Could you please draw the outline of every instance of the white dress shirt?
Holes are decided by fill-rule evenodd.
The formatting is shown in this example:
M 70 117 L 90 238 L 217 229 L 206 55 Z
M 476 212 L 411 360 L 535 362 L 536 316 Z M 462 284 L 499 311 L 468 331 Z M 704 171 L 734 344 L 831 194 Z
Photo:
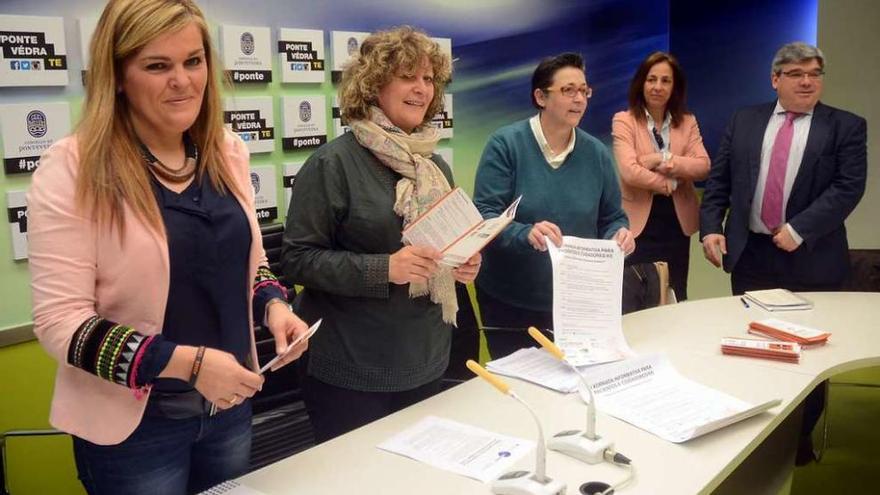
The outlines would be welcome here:
M 761 219 L 762 204 L 770 163 L 770 158 L 777 133 L 785 121 L 785 110 L 778 101 L 771 116 L 764 135 L 761 153 L 760 168 L 757 183 L 750 210 L 749 229 L 754 232 L 764 234 L 771 234 Z M 787 164 L 783 188 L 782 217 L 785 220 L 787 202 L 803 158 L 811 124 L 812 111 L 795 118 L 793 122 L 793 136 Z M 785 223 L 795 242 L 799 245 L 804 241 L 789 223 Z
M 568 144 L 566 148 L 557 154 L 555 154 L 544 136 L 540 121 L 540 113 L 529 119 L 531 129 L 545 159 L 550 166 L 555 169 L 559 168 L 573 149 L 575 144 L 575 129 L 573 128 L 571 132 L 571 136 Z

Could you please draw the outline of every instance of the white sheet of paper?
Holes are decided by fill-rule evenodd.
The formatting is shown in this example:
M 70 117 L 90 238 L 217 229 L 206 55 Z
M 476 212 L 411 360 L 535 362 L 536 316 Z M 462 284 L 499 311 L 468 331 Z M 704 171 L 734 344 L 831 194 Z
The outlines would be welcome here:
M 427 416 L 414 425 L 388 439 L 377 446 L 383 450 L 408 457 L 432 466 L 485 482 L 490 481 L 510 470 L 511 466 L 534 449 L 534 442 L 498 434 L 472 426 L 433 416 Z
M 771 400 L 756 406 L 686 378 L 679 374 L 663 355 L 653 354 L 588 369 L 584 371 L 593 391 L 598 409 L 671 442 L 680 443 L 721 428 L 764 411 L 779 404 L 780 400 Z M 586 393 L 581 391 L 581 398 L 587 403 Z
M 497 374 L 524 380 L 564 393 L 571 393 L 577 391 L 580 378 L 571 368 L 541 349 L 531 347 L 518 350 L 505 357 L 486 363 L 486 369 Z
M 290 343 L 283 353 L 277 355 L 260 368 L 259 373 L 261 375 L 271 368 L 276 363 L 290 352 L 291 352 L 296 345 L 312 336 L 317 330 L 322 322 L 322 318 L 316 321 L 304 334 L 302 334 Z
M 558 248 L 549 239 L 545 238 L 551 259 L 553 272 L 553 307 L 554 341 L 564 352 L 568 362 L 576 366 L 592 365 L 620 360 L 635 355 L 623 337 L 621 311 L 622 303 L 623 253 L 615 241 L 579 238 L 570 236 L 563 236 L 563 246 Z

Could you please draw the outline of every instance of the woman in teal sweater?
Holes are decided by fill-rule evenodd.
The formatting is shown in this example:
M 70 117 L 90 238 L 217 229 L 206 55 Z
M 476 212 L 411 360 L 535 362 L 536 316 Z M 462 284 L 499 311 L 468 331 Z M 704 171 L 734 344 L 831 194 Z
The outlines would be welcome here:
M 515 331 L 487 332 L 490 355 L 495 359 L 533 343 L 524 330 L 530 326 L 546 329 L 552 328 L 552 271 L 544 236 L 560 246 L 564 235 L 587 238 L 614 239 L 627 255 L 635 249 L 634 239 L 628 228 L 628 219 L 622 208 L 620 190 L 611 155 L 600 141 L 577 127 L 586 109 L 592 90 L 586 83 L 583 60 L 579 54 L 566 53 L 542 60 L 532 76 L 532 103 L 539 110 L 536 116 L 503 127 L 491 135 L 477 168 L 474 201 L 484 218 L 497 217 L 516 197 L 523 195 L 515 219 L 483 253 L 483 265 L 476 282 L 483 323 L 486 327 L 499 327 Z

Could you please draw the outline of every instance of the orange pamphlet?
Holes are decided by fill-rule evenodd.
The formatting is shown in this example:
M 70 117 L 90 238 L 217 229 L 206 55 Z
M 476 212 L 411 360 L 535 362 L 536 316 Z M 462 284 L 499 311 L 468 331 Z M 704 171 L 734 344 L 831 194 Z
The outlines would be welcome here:
M 831 334 L 830 332 L 826 332 L 799 324 L 794 323 L 772 318 L 751 322 L 748 329 L 749 333 L 760 335 L 779 340 L 794 342 L 805 346 L 820 345 L 826 343 Z
M 727 337 L 721 339 L 721 349 L 723 354 L 763 358 L 795 363 L 799 362 L 801 352 L 801 348 L 799 344 L 791 342 L 779 341 L 769 341 L 756 339 Z

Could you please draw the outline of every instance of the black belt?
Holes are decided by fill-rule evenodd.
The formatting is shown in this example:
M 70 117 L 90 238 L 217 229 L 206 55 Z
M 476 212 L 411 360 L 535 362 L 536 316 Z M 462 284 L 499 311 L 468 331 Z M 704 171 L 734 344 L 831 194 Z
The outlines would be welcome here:
M 195 389 L 182 392 L 162 392 L 154 391 L 150 394 L 145 414 L 152 416 L 158 416 L 173 419 L 183 419 L 210 414 L 212 403 L 206 399 Z

